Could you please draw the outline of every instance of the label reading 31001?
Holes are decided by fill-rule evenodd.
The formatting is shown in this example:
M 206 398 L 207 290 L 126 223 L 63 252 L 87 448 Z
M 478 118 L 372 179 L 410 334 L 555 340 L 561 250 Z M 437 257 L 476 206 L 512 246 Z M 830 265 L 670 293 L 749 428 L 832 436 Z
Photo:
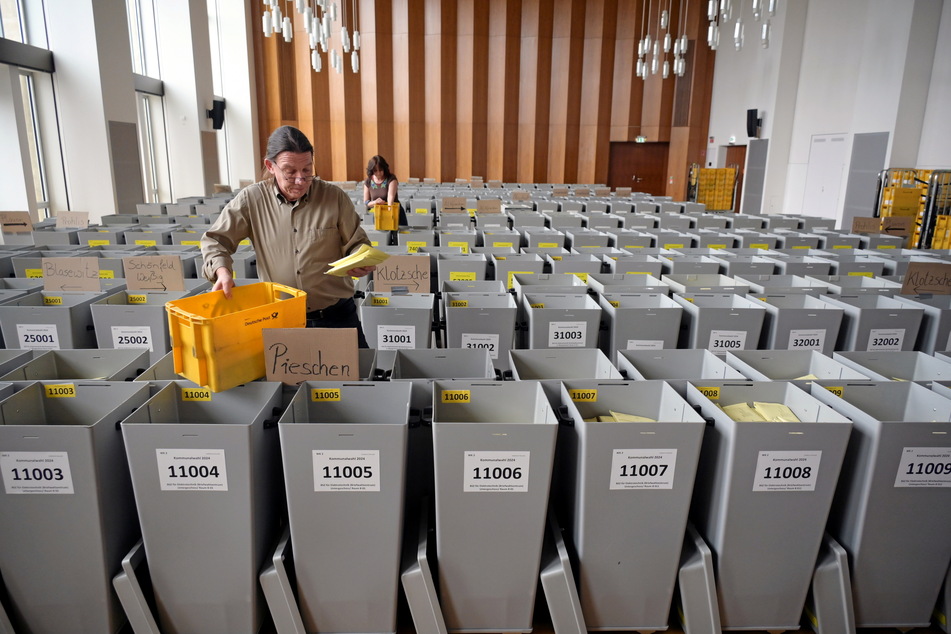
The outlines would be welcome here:
M 160 487 L 162 491 L 228 491 L 228 485 L 224 449 L 156 449 Z

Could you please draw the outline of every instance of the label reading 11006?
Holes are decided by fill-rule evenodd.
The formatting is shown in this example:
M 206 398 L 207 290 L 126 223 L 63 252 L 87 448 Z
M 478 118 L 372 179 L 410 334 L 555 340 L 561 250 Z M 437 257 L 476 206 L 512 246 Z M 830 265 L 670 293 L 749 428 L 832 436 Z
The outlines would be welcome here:
M 611 490 L 634 489 L 673 489 L 677 449 L 613 449 L 610 488 Z
M 224 449 L 156 449 L 160 487 L 162 491 L 228 491 L 228 485 Z
M 529 476 L 530 452 L 482 451 L 466 451 L 464 455 L 464 492 L 528 492 Z
M 343 491 L 380 491 L 380 450 L 313 450 L 314 492 Z
M 67 452 L 0 452 L 0 465 L 6 494 L 73 494 L 74 492 Z

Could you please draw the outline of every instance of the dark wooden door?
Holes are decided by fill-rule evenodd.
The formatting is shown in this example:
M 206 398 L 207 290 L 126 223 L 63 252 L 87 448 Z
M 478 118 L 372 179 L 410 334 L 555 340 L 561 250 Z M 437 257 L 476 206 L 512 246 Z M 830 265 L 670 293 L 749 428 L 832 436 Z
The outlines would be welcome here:
M 746 160 L 747 146 L 728 146 L 726 149 L 726 167 L 737 166 L 737 178 L 733 209 L 734 213 L 738 213 L 742 210 L 741 203 L 741 197 L 745 164 Z
M 668 143 L 611 142 L 610 147 L 609 172 L 607 185 L 612 188 L 621 187 L 631 187 L 633 192 L 641 192 L 660 196 L 666 193 L 666 177 L 668 153 Z

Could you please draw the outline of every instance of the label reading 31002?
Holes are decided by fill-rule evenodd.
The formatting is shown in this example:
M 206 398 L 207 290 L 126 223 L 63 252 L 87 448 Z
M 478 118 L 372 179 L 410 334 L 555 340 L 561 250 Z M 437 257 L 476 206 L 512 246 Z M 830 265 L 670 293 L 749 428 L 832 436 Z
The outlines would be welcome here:
M 162 491 L 228 491 L 228 484 L 224 449 L 156 449 L 160 487 Z

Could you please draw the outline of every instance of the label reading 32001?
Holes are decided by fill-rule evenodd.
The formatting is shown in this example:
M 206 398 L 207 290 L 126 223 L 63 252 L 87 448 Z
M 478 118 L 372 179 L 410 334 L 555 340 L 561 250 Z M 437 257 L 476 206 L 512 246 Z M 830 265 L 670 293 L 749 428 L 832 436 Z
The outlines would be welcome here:
M 162 491 L 228 491 L 228 485 L 224 449 L 156 449 L 160 487 Z

